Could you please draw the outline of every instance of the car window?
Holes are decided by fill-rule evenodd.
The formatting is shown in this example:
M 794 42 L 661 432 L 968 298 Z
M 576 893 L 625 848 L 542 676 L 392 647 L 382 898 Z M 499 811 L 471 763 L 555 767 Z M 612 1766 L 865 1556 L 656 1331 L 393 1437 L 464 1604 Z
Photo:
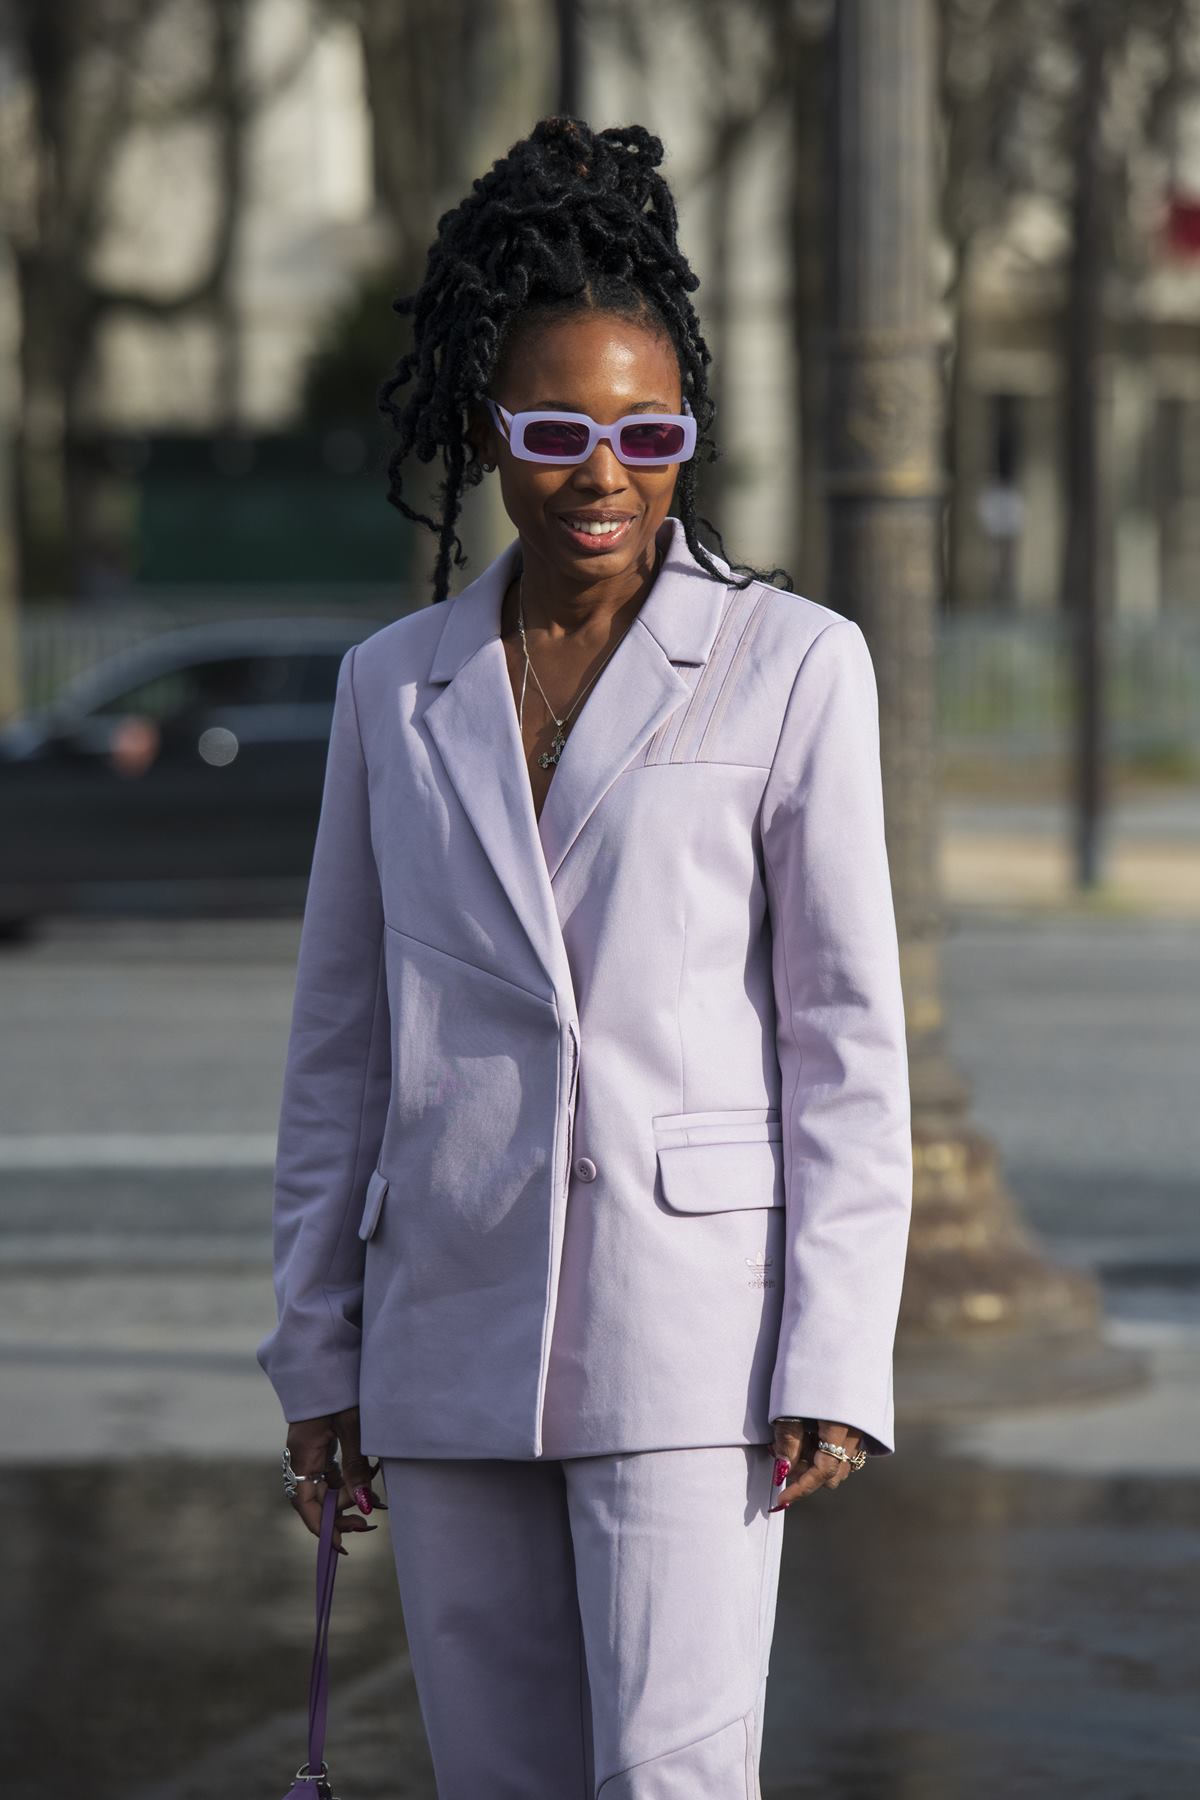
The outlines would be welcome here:
M 219 706 L 268 704 L 294 698 L 292 657 L 283 655 L 211 659 L 167 671 L 99 703 L 93 710 L 106 715 L 133 713 L 147 716 L 161 723 Z
M 113 715 L 128 713 L 148 716 L 156 720 L 162 720 L 181 710 L 186 703 L 189 690 L 189 669 L 167 671 L 152 679 L 122 693 L 103 700 L 90 709 L 95 713 Z

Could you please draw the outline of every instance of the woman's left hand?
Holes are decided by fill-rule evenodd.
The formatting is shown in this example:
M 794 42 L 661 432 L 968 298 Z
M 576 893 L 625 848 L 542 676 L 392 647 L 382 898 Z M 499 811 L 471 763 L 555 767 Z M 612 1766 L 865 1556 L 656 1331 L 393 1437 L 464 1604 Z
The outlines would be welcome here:
M 782 1461 L 789 1465 L 784 1484 L 778 1485 L 772 1511 L 784 1509 L 794 1501 L 822 1488 L 836 1488 L 853 1473 L 851 1465 L 828 1452 L 816 1449 L 818 1438 L 844 1446 L 847 1456 L 855 1456 L 862 1445 L 862 1432 L 835 1420 L 808 1421 L 802 1432 L 793 1424 L 776 1422 L 773 1427 L 777 1479 Z

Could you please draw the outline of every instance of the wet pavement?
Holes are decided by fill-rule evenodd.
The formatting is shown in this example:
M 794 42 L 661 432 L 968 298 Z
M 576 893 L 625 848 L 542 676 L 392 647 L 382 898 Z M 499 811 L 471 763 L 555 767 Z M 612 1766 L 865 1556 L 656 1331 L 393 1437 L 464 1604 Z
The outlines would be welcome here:
M 1106 1477 L 988 1468 L 938 1454 L 909 1436 L 905 1456 L 864 1483 L 806 1501 L 788 1519 L 763 1760 L 765 1796 L 836 1796 L 838 1800 L 932 1800 L 1027 1795 L 1135 1800 L 1195 1794 L 1200 1774 L 1200 1632 L 1200 1483 L 1127 1473 Z M 302 1760 L 311 1623 L 311 1542 L 259 1471 L 157 1459 L 4 1476 L 6 1642 L 20 1652 L 5 1658 L 6 1792 L 23 1800 L 208 1800 L 216 1792 L 278 1800 Z M 331 1647 L 330 1764 L 346 1800 L 432 1800 L 434 1790 L 409 1674 L 385 1524 L 376 1536 L 355 1541 L 339 1569 Z
M 5 1796 L 50 1800 L 280 1800 L 303 1757 L 315 1546 L 279 1493 L 279 1410 L 252 1353 L 271 1318 L 266 1236 L 271 1142 L 295 931 L 258 921 L 243 927 L 72 928 L 1 966 L 0 1201 L 0 1496 L 9 1525 L 0 1554 Z M 944 947 L 954 1055 L 977 1083 L 977 1117 L 1000 1141 L 1007 1178 L 1055 1254 L 1103 1274 L 1109 1339 L 1144 1354 L 1151 1379 L 1134 1392 L 929 1426 L 913 1416 L 898 1366 L 898 1454 L 789 1515 L 762 1763 L 766 1800 L 934 1800 L 1019 1795 L 1134 1800 L 1200 1793 L 1200 1115 L 1194 1099 L 1200 984 L 1195 927 L 1184 922 L 1020 921 L 959 917 Z M 343 1800 L 433 1800 L 433 1786 L 407 1663 L 386 1519 L 339 1567 L 331 1647 L 330 1760 Z

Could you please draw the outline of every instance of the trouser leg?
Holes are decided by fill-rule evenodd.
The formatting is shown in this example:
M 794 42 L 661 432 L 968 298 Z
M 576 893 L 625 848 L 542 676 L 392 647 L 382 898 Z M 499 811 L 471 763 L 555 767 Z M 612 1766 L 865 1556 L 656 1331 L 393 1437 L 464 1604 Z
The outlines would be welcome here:
M 439 1800 L 592 1800 L 590 1701 L 581 1648 L 574 1560 L 561 1463 L 383 1458 L 381 1472 L 416 1689 L 436 1775 Z
M 773 1452 L 764 1445 L 660 1451 L 564 1461 L 577 1586 L 592 1701 L 595 1791 L 600 1800 L 760 1800 L 758 1768 L 770 1644 L 774 1626 L 784 1514 L 771 1515 Z

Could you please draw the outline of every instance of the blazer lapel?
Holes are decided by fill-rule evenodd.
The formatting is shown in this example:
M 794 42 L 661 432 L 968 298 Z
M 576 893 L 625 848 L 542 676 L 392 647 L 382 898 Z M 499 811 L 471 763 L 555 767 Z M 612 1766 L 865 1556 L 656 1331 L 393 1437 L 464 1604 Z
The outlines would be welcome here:
M 463 808 L 554 987 L 571 993 L 571 975 L 551 881 L 575 839 L 609 788 L 664 719 L 691 695 L 692 685 L 673 665 L 705 662 L 720 624 L 726 589 L 699 569 L 687 547 L 681 521 L 668 516 L 658 534 L 665 560 L 636 618 L 577 711 L 538 819 L 536 814 L 500 632 L 502 596 L 520 564 L 520 540 L 515 538 L 477 578 L 445 605 L 448 614 L 430 669 L 430 682 L 446 684 L 426 708 L 425 720 Z
M 501 602 L 519 553 L 519 538 L 453 599 L 442 602 L 448 615 L 430 669 L 430 681 L 447 683 L 427 706 L 424 719 L 459 799 L 491 865 L 556 992 L 572 993 L 572 981 L 556 908 L 540 844 L 532 796 L 500 632 Z
M 675 665 L 699 665 L 707 660 L 719 626 L 727 590 L 700 570 L 686 544 L 682 522 L 669 515 L 658 536 L 665 555 L 656 580 L 634 620 L 575 715 L 537 823 L 550 876 L 554 877 L 578 834 L 603 797 L 661 723 L 691 696 L 694 686 Z

